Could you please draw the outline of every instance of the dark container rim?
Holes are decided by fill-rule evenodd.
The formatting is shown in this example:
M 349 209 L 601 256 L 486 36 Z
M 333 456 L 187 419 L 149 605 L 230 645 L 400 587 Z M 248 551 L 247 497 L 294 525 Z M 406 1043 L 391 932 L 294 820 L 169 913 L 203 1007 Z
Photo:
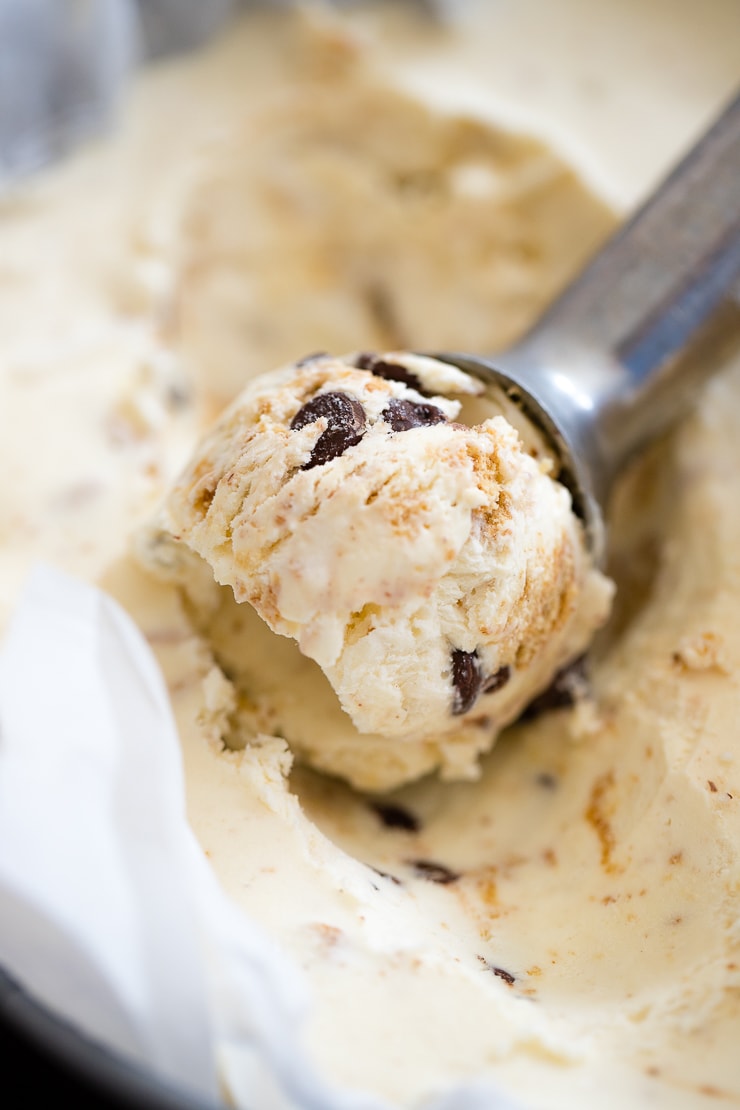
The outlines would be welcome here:
M 35 999 L 7 969 L 0 965 L 0 1023 L 41 1056 L 63 1068 L 73 1079 L 89 1087 L 102 1099 L 121 1106 L 147 1110 L 223 1110 L 223 1104 L 197 1098 L 184 1089 L 170 1084 L 91 1037 Z

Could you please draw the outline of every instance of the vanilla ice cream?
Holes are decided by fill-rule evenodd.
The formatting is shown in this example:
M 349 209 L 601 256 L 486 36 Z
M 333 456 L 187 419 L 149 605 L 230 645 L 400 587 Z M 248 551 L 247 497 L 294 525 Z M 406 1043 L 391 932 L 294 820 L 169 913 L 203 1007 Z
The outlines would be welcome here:
M 471 427 L 460 422 L 460 396 L 483 394 L 483 384 L 449 364 L 421 356 L 365 353 L 343 359 L 321 354 L 253 380 L 208 434 L 165 502 L 164 519 L 169 534 L 206 560 L 220 585 L 230 586 L 237 601 L 251 604 L 274 632 L 294 639 L 303 654 L 319 663 L 349 719 L 341 739 L 327 734 L 320 743 L 283 730 L 293 749 L 318 768 L 341 775 L 361 789 L 388 790 L 439 766 L 445 778 L 476 776 L 478 755 L 586 646 L 609 612 L 610 583 L 594 568 L 567 490 L 549 474 L 553 460 L 531 456 L 511 423 L 499 414 Z M 512 407 L 497 390 L 490 407 Z M 155 534 L 152 550 L 155 561 L 163 546 Z
M 726 99 L 738 72 L 735 4 L 685 2 L 521 4 L 460 4 L 462 25 L 444 29 L 401 5 L 356 9 L 335 19 L 258 11 L 202 55 L 164 64 L 139 78 L 120 132 L 0 201 L 0 461 L 7 479 L 0 492 L 0 607 L 6 615 L 29 563 L 39 555 L 104 586 L 128 608 L 154 649 L 166 678 L 182 744 L 189 824 L 223 889 L 299 968 L 312 993 L 305 1043 L 326 1077 L 398 1107 L 446 1106 L 495 1106 L 494 1095 L 529 1108 L 701 1110 L 740 1103 L 740 753 L 737 742 L 740 659 L 740 356 L 731 348 L 686 422 L 624 476 L 610 515 L 609 574 L 617 583 L 613 615 L 592 648 L 589 676 L 574 671 L 543 713 L 541 700 L 482 757 L 477 781 L 446 782 L 435 773 L 388 793 L 364 793 L 293 756 L 347 760 L 373 738 L 354 729 L 321 667 L 296 644 L 305 635 L 349 703 L 358 696 L 337 629 L 356 602 L 316 583 L 278 609 L 266 586 L 286 572 L 264 545 L 274 527 L 277 559 L 302 560 L 307 511 L 350 496 L 346 473 L 353 455 L 421 481 L 415 460 L 428 451 L 430 480 L 440 481 L 439 453 L 463 459 L 448 501 L 455 555 L 434 579 L 457 581 L 479 505 L 477 458 L 516 459 L 521 485 L 495 476 L 492 494 L 549 498 L 558 530 L 539 538 L 524 515 L 513 518 L 525 551 L 570 545 L 572 602 L 557 650 L 569 658 L 591 634 L 606 588 L 585 559 L 579 527 L 537 444 L 448 369 L 399 361 L 392 351 L 496 350 L 516 338 L 617 223 L 604 195 L 624 209 L 648 188 Z M 275 491 L 256 511 L 264 528 L 238 536 L 245 563 L 222 551 L 189 493 L 187 460 L 225 403 L 234 403 L 201 451 L 221 482 L 200 487 L 219 526 L 239 514 L 229 500 L 229 473 L 243 459 L 230 437 L 262 389 L 254 375 L 314 350 L 379 352 L 430 388 L 330 358 L 280 372 L 265 398 L 278 451 L 254 472 Z M 482 660 L 466 670 L 484 681 L 509 665 L 509 681 L 451 720 L 477 732 L 461 744 L 443 741 L 415 753 L 413 772 L 466 773 L 499 726 L 474 724 L 514 697 L 516 665 L 468 633 L 482 618 L 451 625 L 435 600 L 433 637 Z M 351 446 L 326 463 L 305 467 L 330 429 L 327 412 L 310 405 L 322 392 L 351 394 Z M 450 659 L 425 688 L 435 721 L 457 704 Z M 381 416 L 396 404 L 425 406 L 435 422 L 399 431 Z M 186 476 L 169 499 L 167 528 L 144 529 L 184 466 Z M 329 529 L 314 549 L 329 578 L 337 556 Z M 270 506 L 296 512 L 295 549 Z M 385 547 L 373 538 L 367 575 L 384 572 Z M 377 692 L 368 707 L 374 729 L 389 707 Z M 409 761 L 392 768 L 388 756 L 385 783 L 409 777 Z M 585 176 L 563 160 L 588 147 Z M 333 500 L 312 496 L 337 471 Z M 533 643 L 523 627 L 510 645 Z M 290 483 L 303 491 L 288 510 Z

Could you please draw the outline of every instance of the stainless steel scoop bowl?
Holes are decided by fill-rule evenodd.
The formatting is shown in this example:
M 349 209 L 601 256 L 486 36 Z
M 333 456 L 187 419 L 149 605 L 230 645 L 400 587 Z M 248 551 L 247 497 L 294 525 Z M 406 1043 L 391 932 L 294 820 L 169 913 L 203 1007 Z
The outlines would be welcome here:
M 605 246 L 516 346 L 488 358 L 450 352 L 436 356 L 504 389 L 548 437 L 559 463 L 561 481 L 571 490 L 575 509 L 584 520 L 595 557 L 600 560 L 604 550 L 603 511 L 612 483 L 628 459 L 688 410 L 699 386 L 718 368 L 718 345 L 740 339 L 740 99 L 739 95 L 638 212 Z

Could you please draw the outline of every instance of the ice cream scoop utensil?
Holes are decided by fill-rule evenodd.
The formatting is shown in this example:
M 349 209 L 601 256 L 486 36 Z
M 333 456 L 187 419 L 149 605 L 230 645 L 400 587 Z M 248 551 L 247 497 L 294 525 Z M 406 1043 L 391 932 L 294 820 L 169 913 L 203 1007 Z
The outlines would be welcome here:
M 697 388 L 717 367 L 715 343 L 731 334 L 740 335 L 740 307 L 736 298 L 740 283 L 740 99 L 739 95 L 644 205 L 595 257 L 515 347 L 489 357 L 453 354 L 439 356 L 503 388 L 549 436 L 559 459 L 561 480 L 571 489 L 576 509 L 585 520 L 597 558 L 603 550 L 602 511 L 613 480 L 628 458 L 686 411 Z

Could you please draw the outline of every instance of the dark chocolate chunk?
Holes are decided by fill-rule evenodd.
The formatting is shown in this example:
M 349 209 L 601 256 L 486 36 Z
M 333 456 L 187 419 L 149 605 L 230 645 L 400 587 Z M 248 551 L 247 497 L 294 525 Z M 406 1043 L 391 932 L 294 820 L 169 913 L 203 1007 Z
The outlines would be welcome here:
M 357 368 L 367 370 L 375 376 L 388 380 L 397 381 L 414 389 L 418 392 L 422 392 L 422 386 L 418 377 L 412 372 L 400 365 L 385 360 L 374 354 L 365 352 L 357 356 L 355 363 Z
M 575 702 L 575 691 L 577 687 L 582 686 L 587 677 L 585 656 L 581 656 L 577 660 L 558 671 L 549 687 L 529 704 L 521 715 L 520 720 L 531 720 L 549 711 L 573 706 Z
M 372 803 L 372 808 L 386 827 L 393 828 L 415 833 L 420 830 L 420 822 L 418 817 L 406 808 L 397 804 L 387 803 Z
M 355 364 L 356 368 L 363 369 L 372 372 L 373 365 L 380 360 L 378 356 L 370 352 L 360 352 L 355 359 Z
M 296 414 L 291 422 L 291 430 L 298 430 L 322 417 L 327 419 L 328 426 L 316 442 L 309 460 L 301 468 L 306 470 L 325 463 L 342 455 L 350 447 L 355 445 L 361 440 L 365 427 L 365 412 L 359 401 L 341 392 L 327 392 L 318 395 L 304 405 Z
M 454 871 L 445 865 L 434 861 L 419 859 L 407 861 L 414 869 L 419 877 L 443 885 L 451 884 L 460 878 L 460 874 Z
M 445 414 L 436 406 L 422 402 L 415 402 L 405 399 L 392 398 L 382 414 L 383 419 L 397 432 L 403 431 L 418 427 L 433 425 L 447 421 Z
M 507 985 L 512 986 L 517 979 L 513 974 L 502 968 L 494 965 L 483 956 L 478 955 L 477 959 L 483 964 L 486 970 L 490 971 L 495 975 L 503 980 Z
M 542 771 L 537 774 L 535 778 L 537 785 L 547 790 L 556 790 L 558 783 L 557 777 L 550 772 Z
M 320 358 L 328 356 L 330 352 L 324 351 L 315 351 L 301 358 L 295 362 L 295 367 L 302 367 Z
M 452 666 L 452 681 L 454 689 L 452 708 L 452 715 L 461 715 L 469 711 L 475 703 L 480 692 L 482 680 L 477 652 L 466 652 L 460 649 L 454 649 L 451 656 Z
M 491 693 L 497 691 L 507 684 L 511 676 L 511 669 L 508 665 L 504 665 L 493 674 L 484 680 L 482 686 L 483 693 Z

